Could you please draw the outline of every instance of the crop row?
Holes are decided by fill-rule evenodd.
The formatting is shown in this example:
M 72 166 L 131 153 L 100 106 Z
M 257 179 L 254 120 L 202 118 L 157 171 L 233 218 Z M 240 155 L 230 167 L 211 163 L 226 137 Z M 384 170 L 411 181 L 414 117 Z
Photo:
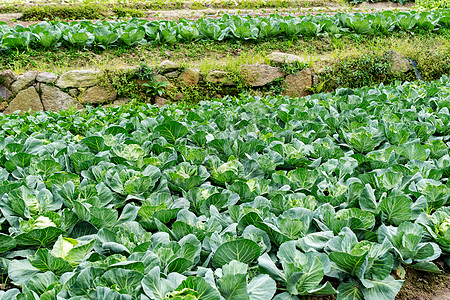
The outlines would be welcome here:
M 217 19 L 206 18 L 195 21 L 183 19 L 178 21 L 149 21 L 137 19 L 132 19 L 128 21 L 100 21 L 93 23 L 88 21 L 70 22 L 44 22 L 26 27 L 17 24 L 14 28 L 0 23 L 0 49 L 26 49 L 30 47 L 50 49 L 62 46 L 81 48 L 86 47 L 93 47 L 106 48 L 121 45 L 130 46 L 159 43 L 163 44 L 186 43 L 202 40 L 222 41 L 226 39 L 243 40 L 264 40 L 272 38 L 284 38 L 291 39 L 301 37 L 312 37 L 323 34 L 338 36 L 344 34 L 353 33 L 363 35 L 386 35 L 396 31 L 404 31 L 408 32 L 420 30 L 433 31 L 450 26 L 450 10 L 423 12 L 396 12 L 386 11 L 372 14 L 348 13 L 339 13 L 335 15 L 322 15 L 298 17 L 284 17 L 277 15 L 272 15 L 268 18 L 262 17 L 245 17 L 225 15 Z
M 282 97 L 262 98 L 227 98 L 219 102 L 202 102 L 190 110 L 176 104 L 159 109 L 155 106 L 125 107 L 105 110 L 89 108 L 84 112 L 72 112 L 0 115 L 0 275 L 19 287 L 0 292 L 0 299 L 92 299 L 101 300 L 160 299 L 295 300 L 304 295 L 326 295 L 338 293 L 337 299 L 393 300 L 403 284 L 390 274 L 406 265 L 419 270 L 441 272 L 434 261 L 441 257 L 449 263 L 450 237 L 449 177 L 450 173 L 450 80 L 444 76 L 440 81 L 420 86 L 410 83 L 353 90 L 341 89 L 332 94 L 320 94 L 300 99 Z M 334 287 L 329 281 L 341 283 Z

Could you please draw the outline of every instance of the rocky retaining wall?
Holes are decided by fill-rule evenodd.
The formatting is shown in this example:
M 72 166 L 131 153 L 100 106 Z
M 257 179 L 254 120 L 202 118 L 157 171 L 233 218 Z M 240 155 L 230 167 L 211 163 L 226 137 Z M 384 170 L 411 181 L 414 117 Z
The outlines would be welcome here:
M 40 72 L 32 71 L 19 75 L 14 74 L 10 69 L 0 73 L 0 110 L 5 114 L 10 114 L 17 110 L 26 111 L 54 111 L 65 110 L 70 108 L 83 109 L 84 105 L 107 105 L 111 106 L 124 104 L 130 99 L 117 99 L 117 93 L 112 87 L 105 87 L 101 80 L 105 73 L 100 70 L 72 70 L 59 75 L 47 72 Z M 157 68 L 159 74 L 153 76 L 155 82 L 164 82 L 164 93 L 153 98 L 155 104 L 162 106 L 171 101 L 178 101 L 184 98 L 183 93 L 178 92 L 180 87 L 201 85 L 203 83 L 225 87 L 244 86 L 249 89 L 259 89 L 276 81 L 281 82 L 282 94 L 293 97 L 302 97 L 308 94 L 308 89 L 318 82 L 313 70 L 309 68 L 298 70 L 291 74 L 285 74 L 286 67 L 297 62 L 304 63 L 300 57 L 290 54 L 275 52 L 267 57 L 268 64 L 241 65 L 239 79 L 244 82 L 238 82 L 227 72 L 215 70 L 203 75 L 198 69 L 190 68 L 185 69 L 176 63 L 167 60 L 162 62 Z M 411 67 L 406 59 L 394 52 L 392 55 L 393 59 L 393 68 L 400 68 L 400 71 L 408 71 Z M 135 79 L 141 86 L 150 80 Z

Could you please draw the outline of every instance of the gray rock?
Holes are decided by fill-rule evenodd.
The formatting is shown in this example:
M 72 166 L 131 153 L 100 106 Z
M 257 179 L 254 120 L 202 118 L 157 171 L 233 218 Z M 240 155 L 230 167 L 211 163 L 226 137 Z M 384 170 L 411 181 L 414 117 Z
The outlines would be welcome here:
M 312 87 L 312 74 L 310 69 L 305 69 L 297 74 L 292 74 L 287 76 L 283 82 L 283 86 L 284 90 L 283 94 L 292 97 L 303 97 L 307 95 L 306 89 Z
M 80 103 L 84 104 L 89 103 L 95 104 L 111 102 L 115 100 L 117 97 L 117 92 L 111 88 L 107 88 L 99 86 L 94 86 L 90 88 L 89 88 L 80 95 L 79 98 Z
M 58 77 L 56 74 L 48 72 L 42 72 L 37 75 L 36 80 L 37 82 L 46 83 L 55 83 Z
M 184 99 L 184 97 L 183 93 L 179 92 L 178 93 L 177 92 L 173 98 L 173 101 L 180 101 Z
M 164 75 L 168 78 L 175 78 L 179 76 L 179 72 L 178 71 L 175 71 L 167 73 Z
M 179 75 L 178 80 L 186 85 L 197 85 L 200 79 L 200 71 L 197 69 L 193 69 L 189 68 L 184 71 Z
M 154 102 L 158 107 L 162 107 L 168 103 L 168 100 L 167 99 L 162 97 L 156 96 L 154 100 Z
M 82 109 L 82 105 L 69 95 L 65 93 L 56 87 L 50 86 L 44 84 L 40 84 L 40 89 L 43 106 L 46 111 L 52 111 L 56 112 L 62 110 L 66 110 L 70 108 L 75 107 L 78 109 Z
M 413 68 L 409 60 L 397 52 L 395 51 L 388 51 L 384 54 L 390 62 L 391 64 L 390 72 L 395 74 L 396 73 L 404 73 L 409 71 Z
M 167 78 L 166 77 L 162 75 L 157 74 L 153 76 L 154 80 L 157 82 L 169 82 Z
M 328 56 L 324 56 L 315 61 L 314 62 L 313 68 L 315 73 L 318 74 L 324 73 L 325 72 L 330 71 L 337 61 L 335 58 Z
M 41 111 L 44 109 L 39 96 L 34 87 L 31 87 L 19 92 L 13 100 L 9 103 L 8 107 L 4 110 L 4 114 L 11 114 L 15 111 L 19 110 L 23 112 L 31 110 L 32 111 Z
M 263 86 L 271 82 L 284 76 L 284 73 L 279 70 L 278 68 L 267 65 L 251 64 L 253 65 L 244 65 L 241 67 L 243 74 L 245 82 L 251 86 L 256 87 Z
M 208 82 L 216 84 L 220 84 L 229 86 L 234 85 L 234 83 L 229 77 L 227 72 L 221 71 L 212 71 L 206 76 L 205 80 Z
M 17 77 L 13 71 L 9 70 L 6 70 L 0 73 L 0 85 L 2 85 L 9 89 L 10 88 L 12 83 L 17 80 Z
M 0 86 L 0 101 L 8 101 L 8 99 L 9 99 L 13 96 L 11 92 L 5 87 L 4 86 Z
M 160 63 L 159 67 L 161 70 L 162 74 L 174 71 L 177 71 L 180 67 L 181 66 L 177 63 L 173 62 L 169 60 L 165 60 Z
M 296 62 L 304 62 L 304 61 L 301 57 L 291 54 L 284 53 L 280 52 L 274 52 L 270 54 L 267 57 L 268 60 L 270 65 L 275 66 L 280 66 L 284 64 L 292 64 Z
M 27 88 L 36 82 L 35 81 L 35 80 L 38 73 L 37 71 L 29 71 L 17 77 L 17 80 L 12 83 L 11 85 L 11 89 L 13 93 L 17 93 Z
M 99 70 L 72 70 L 62 74 L 56 82 L 56 86 L 60 88 L 70 88 L 89 87 L 97 85 L 99 81 L 99 77 L 103 76 L 103 72 Z

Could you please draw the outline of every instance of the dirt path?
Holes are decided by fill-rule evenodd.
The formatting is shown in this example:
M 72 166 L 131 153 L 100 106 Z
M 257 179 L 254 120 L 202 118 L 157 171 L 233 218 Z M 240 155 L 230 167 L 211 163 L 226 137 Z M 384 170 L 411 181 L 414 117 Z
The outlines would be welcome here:
M 345 5 L 341 5 L 334 2 L 324 2 L 323 6 L 303 7 L 284 9 L 212 9 L 191 10 L 189 9 L 158 11 L 148 11 L 147 15 L 144 19 L 151 21 L 160 20 L 177 20 L 183 18 L 195 20 L 204 17 L 210 17 L 215 18 L 225 14 L 235 15 L 268 16 L 271 14 L 292 15 L 299 16 L 304 15 L 324 13 L 332 14 L 340 12 L 374 12 L 384 10 L 408 10 L 415 4 L 411 3 L 404 5 L 390 2 L 368 3 L 364 3 L 353 7 Z M 40 22 L 34 21 L 20 21 L 21 13 L 11 13 L 9 14 L 0 14 L 0 22 L 5 22 L 10 26 L 14 26 L 18 24 L 25 26 Z M 94 22 L 97 20 L 91 20 Z

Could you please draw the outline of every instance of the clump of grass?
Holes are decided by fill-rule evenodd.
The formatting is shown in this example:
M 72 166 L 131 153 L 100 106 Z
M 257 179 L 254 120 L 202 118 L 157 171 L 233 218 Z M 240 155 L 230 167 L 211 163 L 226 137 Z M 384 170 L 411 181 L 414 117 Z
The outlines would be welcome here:
M 54 20 L 59 19 L 63 20 L 90 19 L 98 19 L 115 17 L 119 18 L 134 17 L 145 17 L 145 12 L 137 9 L 119 5 L 108 6 L 103 4 L 95 3 L 87 3 L 89 4 L 67 5 L 42 5 L 23 8 L 22 13 L 22 20 L 28 21 L 29 20 Z
M 146 13 L 143 11 L 136 8 L 134 8 L 123 6 L 113 6 L 112 9 L 112 11 L 116 17 L 121 18 L 132 18 L 130 17 L 140 18 L 145 17 Z
M 119 98 L 125 98 L 135 102 L 138 101 L 142 101 L 143 98 L 146 98 L 145 95 L 141 90 L 139 86 L 136 81 L 137 77 L 134 71 L 126 70 L 105 70 L 104 75 L 100 81 L 101 86 L 110 87 L 116 91 Z
M 71 6 L 61 5 L 45 5 L 31 6 L 27 8 L 23 9 L 22 14 L 23 14 L 22 19 L 27 21 L 30 20 L 51 20 L 60 19 L 64 20 L 71 19 L 98 19 L 106 17 L 110 15 L 109 11 L 106 6 L 100 4 L 96 4 L 92 3 L 92 4 L 75 5 Z
M 195 64 L 189 64 L 199 69 L 202 73 L 206 74 L 214 70 L 238 73 L 240 73 L 241 67 L 243 65 L 253 64 L 260 63 L 264 63 L 264 55 L 255 51 L 247 51 L 234 55 L 227 55 L 226 57 L 219 60 L 215 59 L 211 59 L 210 57 L 204 58 L 199 61 Z
M 382 83 L 388 84 L 400 80 L 404 81 L 415 79 L 412 71 L 404 74 L 396 74 L 391 71 L 392 64 L 386 55 L 379 55 L 373 52 L 368 52 L 358 56 L 347 57 L 339 61 L 325 71 L 321 76 L 323 81 L 328 81 L 330 84 L 329 88 L 345 87 L 352 88 L 357 88 L 367 86 L 373 86 Z
M 445 51 L 433 51 L 429 50 L 424 52 L 418 51 L 409 55 L 417 63 L 418 69 L 424 81 L 438 80 L 442 75 L 450 75 L 450 56 L 449 52 Z

